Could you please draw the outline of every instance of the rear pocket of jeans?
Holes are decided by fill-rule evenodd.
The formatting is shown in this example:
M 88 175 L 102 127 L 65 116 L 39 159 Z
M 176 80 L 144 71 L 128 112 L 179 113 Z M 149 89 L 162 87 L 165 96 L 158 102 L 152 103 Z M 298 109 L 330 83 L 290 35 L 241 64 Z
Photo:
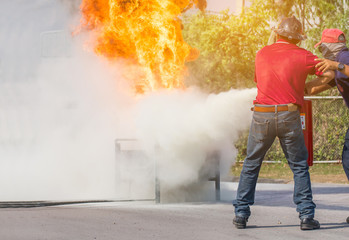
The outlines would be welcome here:
M 252 130 L 252 134 L 255 140 L 260 142 L 266 139 L 267 133 L 268 135 L 269 121 L 267 120 L 258 120 L 253 118 L 252 121 L 253 121 Z
M 300 116 L 298 115 L 294 116 L 291 117 L 291 118 L 283 120 L 284 128 L 288 131 L 290 135 L 297 135 L 301 134 L 302 131 L 301 124 Z

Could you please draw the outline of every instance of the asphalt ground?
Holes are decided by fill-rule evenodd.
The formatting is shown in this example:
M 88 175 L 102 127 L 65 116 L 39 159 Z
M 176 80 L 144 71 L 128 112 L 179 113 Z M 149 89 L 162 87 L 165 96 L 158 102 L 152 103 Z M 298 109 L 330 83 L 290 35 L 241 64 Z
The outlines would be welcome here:
M 236 229 L 232 223 L 234 209 L 231 203 L 236 193 L 237 183 L 225 182 L 221 184 L 221 202 L 195 202 L 156 204 L 152 201 L 108 202 L 82 203 L 74 204 L 70 203 L 59 205 L 53 204 L 30 207 L 4 208 L 0 209 L 0 240 L 87 240 L 102 239 L 109 240 L 113 239 L 122 240 L 146 240 L 155 239 L 178 240 L 246 239 L 329 239 L 349 239 L 349 224 L 345 221 L 349 214 L 349 185 L 321 184 L 313 184 L 314 201 L 317 205 L 316 218 L 321 224 L 321 229 L 309 231 L 300 231 L 298 215 L 292 202 L 293 188 L 293 183 L 284 184 L 258 183 L 257 188 L 255 205 L 251 207 L 252 213 L 246 229 Z

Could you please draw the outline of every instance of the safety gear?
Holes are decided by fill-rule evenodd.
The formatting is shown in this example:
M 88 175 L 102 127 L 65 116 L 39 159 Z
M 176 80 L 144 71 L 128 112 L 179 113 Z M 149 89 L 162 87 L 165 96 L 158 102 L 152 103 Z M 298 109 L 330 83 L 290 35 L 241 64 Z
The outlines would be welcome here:
M 303 40 L 307 39 L 307 36 L 303 34 L 302 25 L 300 21 L 298 20 L 293 16 L 289 18 L 284 18 L 281 22 L 276 30 L 274 30 L 276 33 L 291 40 Z
M 324 29 L 322 33 L 322 37 L 320 42 L 319 42 L 313 47 L 316 48 L 321 44 L 324 43 L 344 43 L 346 42 L 345 35 L 341 30 L 337 29 Z
M 324 42 L 320 44 L 319 49 L 322 54 L 324 58 L 334 61 L 336 60 L 338 54 L 342 49 L 346 48 L 346 44 L 341 42 L 337 43 L 330 43 Z

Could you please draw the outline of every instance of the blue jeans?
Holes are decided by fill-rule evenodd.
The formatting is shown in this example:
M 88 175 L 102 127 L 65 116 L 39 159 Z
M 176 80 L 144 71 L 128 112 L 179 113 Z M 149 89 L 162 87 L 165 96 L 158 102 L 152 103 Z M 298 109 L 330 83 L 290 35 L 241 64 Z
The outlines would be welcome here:
M 249 205 L 254 205 L 255 189 L 258 176 L 264 156 L 273 143 L 276 137 L 278 137 L 283 151 L 294 176 L 294 190 L 293 201 L 297 206 L 297 210 L 301 219 L 310 217 L 314 217 L 315 205 L 312 200 L 312 194 L 311 185 L 307 162 L 308 154 L 304 141 L 301 125 L 299 111 L 288 112 L 288 111 L 281 112 L 254 112 L 249 135 L 247 147 L 247 156 L 244 162 L 242 171 L 240 177 L 236 200 L 234 200 L 235 211 L 235 215 L 248 218 L 251 214 Z
M 342 157 L 342 163 L 343 167 L 349 181 L 349 129 L 348 129 L 345 136 L 345 140 L 343 148 Z

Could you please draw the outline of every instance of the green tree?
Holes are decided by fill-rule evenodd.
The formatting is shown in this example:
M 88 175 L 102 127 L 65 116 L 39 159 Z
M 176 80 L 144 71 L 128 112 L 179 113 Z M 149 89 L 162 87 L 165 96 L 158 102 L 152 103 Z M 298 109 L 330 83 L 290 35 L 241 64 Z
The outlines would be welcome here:
M 187 43 L 200 50 L 200 56 L 196 61 L 188 63 L 189 75 L 188 85 L 198 85 L 203 89 L 210 92 L 216 92 L 225 91 L 231 88 L 239 88 L 254 87 L 254 60 L 256 52 L 267 43 L 270 32 L 269 22 L 275 18 L 275 9 L 270 7 L 270 2 L 257 0 L 251 7 L 246 9 L 241 15 L 236 15 L 230 14 L 226 11 L 216 14 L 204 14 L 200 13 L 193 15 L 186 15 L 183 20 L 184 25 L 183 36 Z
M 188 85 L 194 84 L 209 92 L 219 92 L 234 88 L 254 87 L 254 59 L 257 51 L 266 45 L 271 31 L 271 26 L 275 26 L 283 17 L 296 16 L 302 23 L 308 38 L 301 46 L 313 52 L 319 56 L 322 56 L 314 46 L 321 38 L 322 31 L 326 28 L 340 28 L 349 37 L 348 24 L 349 15 L 348 8 L 348 0 L 254 0 L 251 7 L 247 8 L 239 15 L 232 15 L 226 11 L 219 14 L 199 14 L 185 16 L 183 20 L 184 29 L 183 36 L 190 45 L 200 50 L 201 54 L 197 60 L 187 64 L 190 74 Z M 314 117 L 314 154 L 315 160 L 327 160 L 338 159 L 348 121 L 347 108 L 342 104 L 332 104 L 322 101 L 313 101 Z M 267 154 L 266 159 L 273 160 L 285 161 L 284 157 L 279 144 L 274 144 L 272 148 Z M 243 133 L 236 145 L 239 150 L 238 160 L 243 160 L 246 153 L 246 145 L 247 133 Z M 334 88 L 325 94 L 332 95 L 338 95 L 338 91 Z
M 254 0 L 251 6 L 247 8 L 239 15 L 230 14 L 226 11 L 216 14 L 208 13 L 206 14 L 200 13 L 184 16 L 183 21 L 184 28 L 183 33 L 184 39 L 192 46 L 200 50 L 200 57 L 195 61 L 187 64 L 190 74 L 186 85 L 197 85 L 209 92 L 216 92 L 225 91 L 231 88 L 237 88 L 254 87 L 254 59 L 257 51 L 266 45 L 271 32 L 271 26 L 276 24 L 284 17 L 289 17 L 293 15 L 300 19 L 308 36 L 308 40 L 304 41 L 301 46 L 321 56 L 319 52 L 312 47 L 320 40 L 323 29 L 328 28 L 338 28 L 343 30 L 346 34 L 349 33 L 346 28 L 348 24 L 349 15 L 348 8 L 348 0 Z M 334 95 L 338 92 L 332 91 Z
M 279 14 L 279 16 L 289 16 L 293 15 L 300 19 L 302 23 L 308 38 L 304 43 L 304 47 L 310 51 L 314 50 L 314 46 L 321 38 L 321 34 L 324 28 L 336 28 L 340 29 L 347 35 L 349 32 L 347 28 L 348 24 L 349 11 L 348 10 L 348 0 L 285 0 L 281 1 L 279 0 L 276 5 L 276 10 Z M 321 54 L 317 50 L 316 51 L 317 54 Z

